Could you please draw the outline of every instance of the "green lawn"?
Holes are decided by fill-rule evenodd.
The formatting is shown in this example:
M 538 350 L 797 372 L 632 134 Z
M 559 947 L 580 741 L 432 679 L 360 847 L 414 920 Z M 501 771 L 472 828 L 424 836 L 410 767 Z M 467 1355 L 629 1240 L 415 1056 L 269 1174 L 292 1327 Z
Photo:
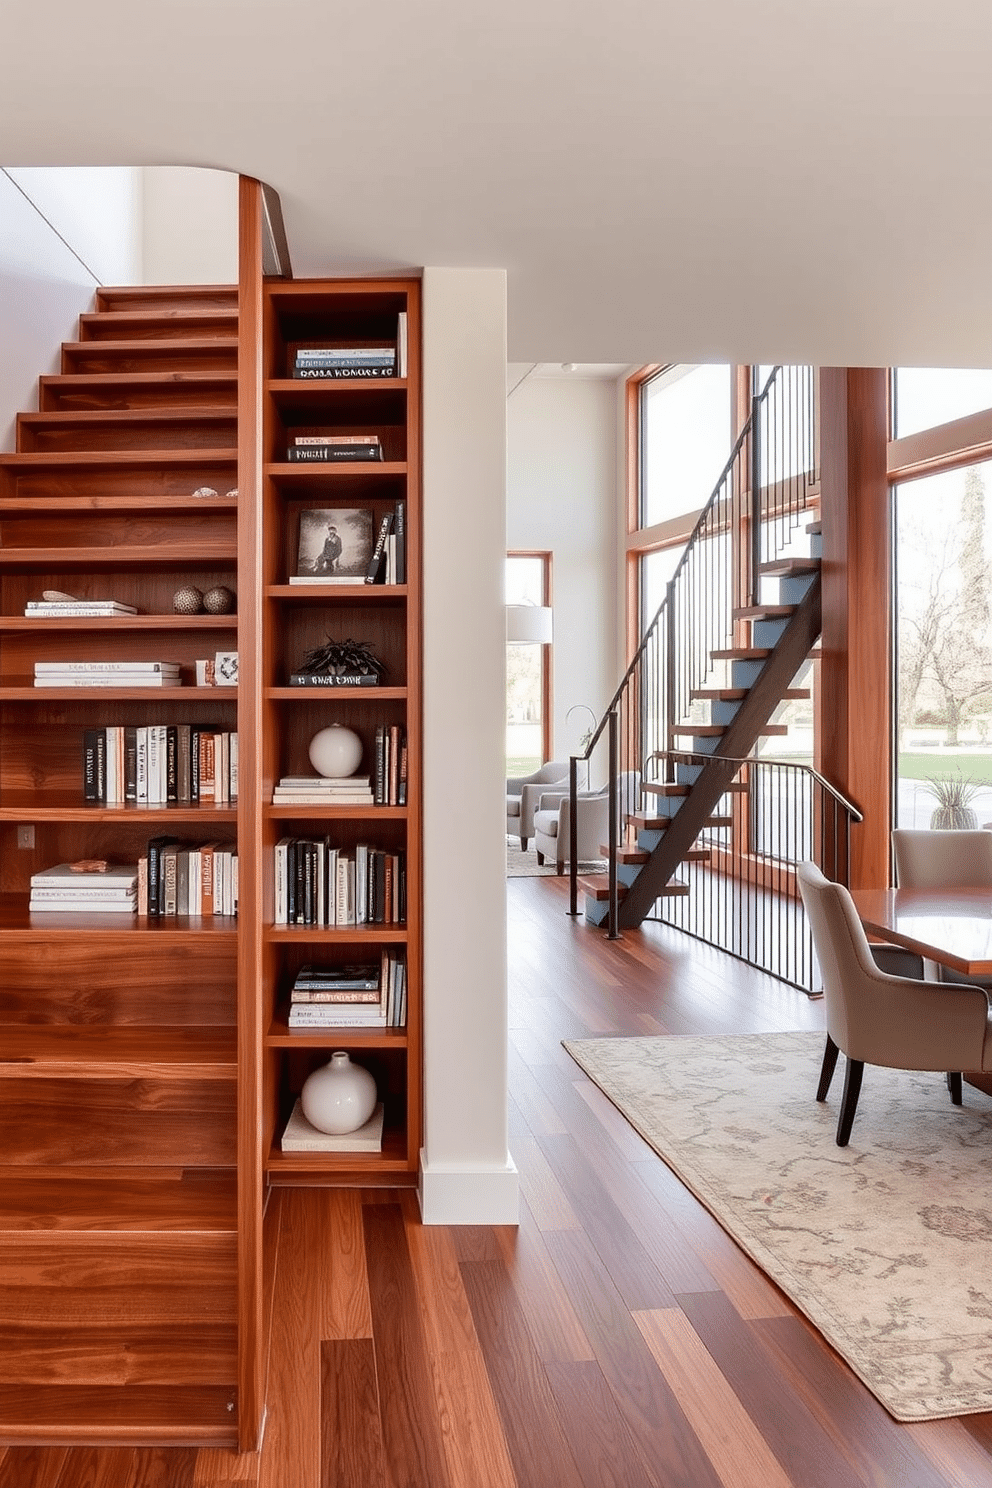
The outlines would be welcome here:
M 519 758 L 508 758 L 506 762 L 506 773 L 508 778 L 519 778 L 530 774 L 539 769 L 542 761 L 538 758 Z
M 898 774 L 901 779 L 923 780 L 935 776 L 956 776 L 960 773 L 963 778 L 992 784 L 992 754 L 971 754 L 948 751 L 936 751 L 932 754 L 916 753 L 903 753 L 898 756 Z

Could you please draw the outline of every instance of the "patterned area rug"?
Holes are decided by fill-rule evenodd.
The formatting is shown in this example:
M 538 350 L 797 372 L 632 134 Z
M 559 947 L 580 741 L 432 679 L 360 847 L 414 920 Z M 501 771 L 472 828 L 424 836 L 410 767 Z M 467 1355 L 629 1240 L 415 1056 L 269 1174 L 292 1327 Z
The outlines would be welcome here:
M 897 1421 L 916 1421 L 992 1410 L 992 1100 L 965 1084 L 963 1108 L 951 1106 L 943 1077 L 867 1067 L 850 1145 L 842 1150 L 834 1142 L 843 1078 L 842 1057 L 826 1104 L 814 1100 L 824 1035 L 793 1033 L 720 1037 L 632 1037 L 565 1041 L 568 1052 L 745 1251 L 799 1307 Z
M 538 865 L 536 854 L 532 849 L 524 853 L 519 847 L 507 845 L 507 878 L 543 876 L 556 876 L 557 870 L 555 864 Z M 602 871 L 606 865 L 600 862 L 580 863 L 579 868 L 582 873 Z M 567 878 L 567 868 L 563 877 Z

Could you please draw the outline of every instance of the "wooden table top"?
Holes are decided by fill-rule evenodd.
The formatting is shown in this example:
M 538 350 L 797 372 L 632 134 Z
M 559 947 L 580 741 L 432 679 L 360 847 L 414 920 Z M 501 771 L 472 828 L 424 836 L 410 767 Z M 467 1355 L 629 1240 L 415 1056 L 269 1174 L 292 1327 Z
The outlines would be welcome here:
M 969 976 L 992 977 L 992 888 L 936 890 L 852 890 L 853 900 L 867 932 L 914 951 L 928 959 Z

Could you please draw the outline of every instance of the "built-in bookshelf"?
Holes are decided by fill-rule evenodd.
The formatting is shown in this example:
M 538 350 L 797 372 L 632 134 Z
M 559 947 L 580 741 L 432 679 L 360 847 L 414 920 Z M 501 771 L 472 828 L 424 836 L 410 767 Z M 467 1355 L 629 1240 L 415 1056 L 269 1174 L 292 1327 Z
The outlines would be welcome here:
M 420 511 L 419 281 L 269 281 L 264 292 L 261 546 L 264 628 L 259 637 L 261 780 L 262 932 L 259 954 L 264 1049 L 263 1142 L 265 1167 L 270 1183 L 343 1182 L 413 1183 L 421 1144 Z M 385 1111 L 381 1151 L 283 1150 L 282 1139 L 308 1074 L 340 1048 L 372 1072 Z M 402 999 L 394 999 L 384 1026 L 290 1027 L 291 992 L 302 965 L 340 967 L 359 962 L 401 969 Z M 272 789 L 282 780 L 316 776 L 307 748 L 315 733 L 337 723 L 359 735 L 363 751 L 354 773 L 372 781 L 371 800 L 289 799 Z M 288 923 L 279 865 L 292 840 L 304 859 L 335 864 L 338 879 L 371 860 L 369 891 L 352 923 L 347 895 L 309 916 L 324 923 Z M 304 658 L 328 641 L 366 643 L 384 669 L 371 685 L 294 685 Z M 376 907 L 371 873 L 390 873 L 390 901 Z

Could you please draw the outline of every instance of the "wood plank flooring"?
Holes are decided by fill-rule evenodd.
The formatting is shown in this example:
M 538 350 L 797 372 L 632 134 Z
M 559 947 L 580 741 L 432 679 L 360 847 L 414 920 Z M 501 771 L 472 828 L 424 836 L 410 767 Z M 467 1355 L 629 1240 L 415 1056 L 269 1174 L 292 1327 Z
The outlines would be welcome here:
M 823 1005 L 671 930 L 649 925 L 614 944 L 566 914 L 565 884 L 548 878 L 509 881 L 511 1148 L 522 1178 L 520 1228 L 423 1228 L 411 1191 L 279 1190 L 272 1195 L 267 1242 L 276 1267 L 267 1421 L 262 1453 L 241 1457 L 219 1450 L 12 1447 L 0 1456 L 1 1488 L 534 1488 L 992 1488 L 992 1414 L 909 1426 L 896 1424 L 780 1292 L 770 1284 L 586 1078 L 560 1046 L 564 1037 L 646 1033 L 706 1034 L 820 1028 Z

